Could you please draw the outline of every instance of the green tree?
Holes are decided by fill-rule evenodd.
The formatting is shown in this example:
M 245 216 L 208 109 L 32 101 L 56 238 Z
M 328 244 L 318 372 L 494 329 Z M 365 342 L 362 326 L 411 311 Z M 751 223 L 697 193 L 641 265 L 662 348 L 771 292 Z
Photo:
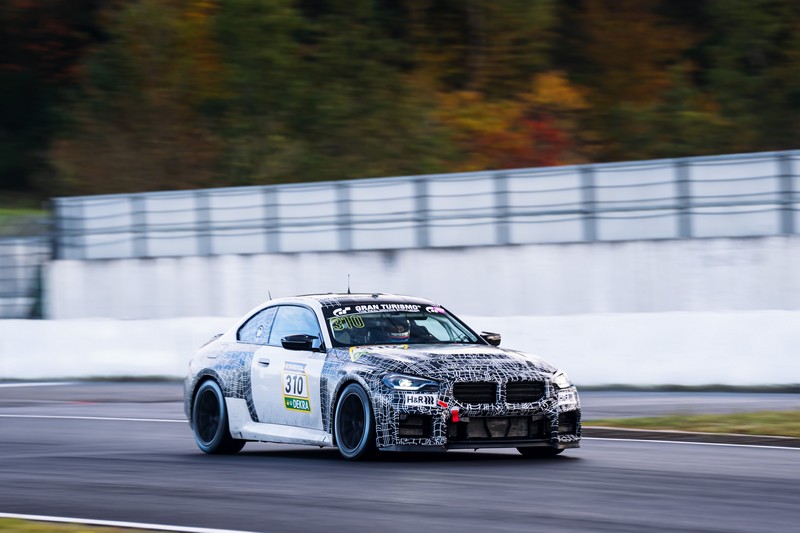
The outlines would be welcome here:
M 572 74 L 586 89 L 590 106 L 582 122 L 591 135 L 584 153 L 588 159 L 606 161 L 697 155 L 730 149 L 730 144 L 726 140 L 726 122 L 721 116 L 712 91 L 706 90 L 700 82 L 694 55 L 703 37 L 693 17 L 690 24 L 675 16 L 677 7 L 660 0 L 586 0 L 576 5 L 577 12 L 567 15 L 580 26 L 566 36 L 566 41 L 582 44 L 581 57 L 565 56 L 578 69 Z
M 408 41 L 412 46 L 416 69 L 441 91 L 468 90 L 499 98 L 510 98 L 527 89 L 531 77 L 550 68 L 550 50 L 552 46 L 553 28 L 556 22 L 555 3 L 551 0 L 508 0 L 501 2 L 490 0 L 405 0 L 408 17 Z
M 710 0 L 708 8 L 710 31 L 709 41 L 705 50 L 709 67 L 707 75 L 709 85 L 721 106 L 722 112 L 736 128 L 737 150 L 795 148 L 800 138 L 798 131 L 800 115 L 800 4 L 791 0 Z
M 379 3 L 373 0 L 323 2 L 303 12 L 288 0 L 232 0 L 224 4 L 219 23 L 224 58 L 232 73 L 226 114 L 229 136 L 223 173 L 235 177 L 236 183 L 267 183 L 273 181 L 302 181 L 416 173 L 443 170 L 448 151 L 442 142 L 441 128 L 434 118 L 435 96 L 416 83 L 405 69 L 406 50 L 402 41 L 392 34 L 391 22 Z
M 37 185 L 48 188 L 42 181 L 49 171 L 45 154 L 53 132 L 61 123 L 58 111 L 65 91 L 74 86 L 80 79 L 80 62 L 88 47 L 103 37 L 97 15 L 99 2 L 95 0 L 4 0 L 0 5 L 0 111 L 0 190 L 28 191 Z
M 217 57 L 213 31 L 214 2 L 207 0 L 141 0 L 127 3 L 109 13 L 109 40 L 88 58 L 86 79 L 69 108 L 71 126 L 54 145 L 51 154 L 61 190 L 72 193 L 124 192 L 146 190 L 202 187 L 216 184 L 216 155 L 219 151 L 220 140 L 214 132 L 214 123 L 198 111 L 205 106 L 212 106 L 224 96 L 224 70 Z

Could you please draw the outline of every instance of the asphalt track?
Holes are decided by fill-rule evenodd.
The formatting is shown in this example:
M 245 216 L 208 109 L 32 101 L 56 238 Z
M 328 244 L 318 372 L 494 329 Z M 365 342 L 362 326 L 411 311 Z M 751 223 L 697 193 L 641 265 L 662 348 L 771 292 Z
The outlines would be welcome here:
M 182 417 L 179 385 L 172 383 L 91 383 L 73 385 L 0 387 L 0 512 L 46 515 L 257 531 L 604 531 L 797 531 L 800 525 L 800 449 L 793 449 L 585 439 L 582 448 L 548 460 L 526 460 L 512 450 L 461 451 L 444 454 L 389 454 L 372 463 L 350 463 L 340 460 L 336 450 L 249 443 L 237 456 L 215 457 L 200 454 Z M 671 411 L 690 412 L 799 408 L 799 395 L 752 395 L 641 393 L 585 393 L 582 399 L 587 416 L 630 416 Z

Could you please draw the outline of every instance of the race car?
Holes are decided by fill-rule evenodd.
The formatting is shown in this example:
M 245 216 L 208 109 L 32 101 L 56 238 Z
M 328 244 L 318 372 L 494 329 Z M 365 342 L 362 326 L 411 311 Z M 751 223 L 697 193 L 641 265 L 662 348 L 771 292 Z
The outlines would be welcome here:
M 379 293 L 347 294 L 308 295 L 270 300 L 249 312 L 227 332 L 214 338 L 192 355 L 185 385 L 185 411 L 199 449 L 210 454 L 236 453 L 249 441 L 337 447 L 343 459 L 356 460 L 374 456 L 379 451 L 399 451 L 495 448 L 515 448 L 526 457 L 548 457 L 580 445 L 581 426 L 579 394 L 564 372 L 536 356 L 500 347 L 500 334 L 476 332 L 442 306 L 427 299 Z

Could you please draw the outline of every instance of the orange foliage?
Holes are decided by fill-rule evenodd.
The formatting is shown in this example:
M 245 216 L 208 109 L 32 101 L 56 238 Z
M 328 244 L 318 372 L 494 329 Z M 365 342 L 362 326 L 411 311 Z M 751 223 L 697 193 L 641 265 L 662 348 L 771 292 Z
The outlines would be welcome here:
M 466 155 L 458 170 L 480 170 L 494 168 L 511 168 L 535 166 L 546 166 L 578 162 L 579 158 L 573 149 L 579 136 L 576 115 L 587 107 L 583 93 L 572 86 L 562 73 L 550 72 L 535 77 L 531 83 L 531 90 L 510 100 L 489 101 L 478 92 L 460 92 L 441 95 L 441 120 L 453 130 L 455 141 Z

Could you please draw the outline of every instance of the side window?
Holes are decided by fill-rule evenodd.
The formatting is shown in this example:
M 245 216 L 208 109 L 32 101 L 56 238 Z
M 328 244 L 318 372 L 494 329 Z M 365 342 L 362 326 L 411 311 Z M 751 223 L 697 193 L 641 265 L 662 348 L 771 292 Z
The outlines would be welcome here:
M 274 321 L 271 333 L 269 339 L 269 344 L 280 346 L 282 338 L 289 335 L 300 334 L 306 334 L 318 337 L 313 346 L 317 349 L 321 344 L 322 340 L 318 321 L 316 316 L 310 309 L 303 307 L 285 305 L 287 306 L 280 306 L 276 317 Z
M 237 339 L 242 342 L 253 344 L 268 344 L 268 339 L 273 322 L 277 311 L 277 307 L 270 307 L 259 312 L 246 322 L 239 330 L 237 335 Z

